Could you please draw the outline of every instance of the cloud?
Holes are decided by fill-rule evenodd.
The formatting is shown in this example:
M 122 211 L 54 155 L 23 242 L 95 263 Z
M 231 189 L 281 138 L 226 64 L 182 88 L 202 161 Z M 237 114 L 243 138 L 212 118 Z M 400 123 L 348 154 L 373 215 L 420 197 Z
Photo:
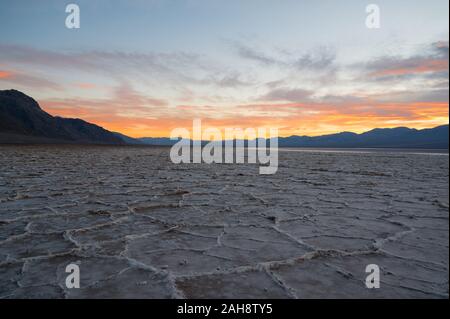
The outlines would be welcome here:
M 115 89 L 114 95 L 113 99 L 119 102 L 124 102 L 131 106 L 146 107 L 144 106 L 161 107 L 168 106 L 167 100 L 154 98 L 142 95 L 133 89 L 132 86 L 126 83 L 124 83 Z
M 448 60 L 449 54 L 449 49 L 448 42 L 441 41 L 441 42 L 432 43 L 422 54 L 416 55 L 410 57 L 390 56 L 379 57 L 365 64 L 363 67 L 366 70 L 368 79 L 383 80 L 389 80 L 403 78 L 411 78 L 412 76 L 437 74 L 440 76 L 444 76 L 448 74 L 449 64 Z
M 240 74 L 236 72 L 233 73 L 218 77 L 214 77 L 211 81 L 212 82 L 216 85 L 220 87 L 228 87 L 233 88 L 247 86 L 251 85 L 252 83 L 242 80 Z
M 203 62 L 198 55 L 181 52 L 171 53 L 159 53 L 149 52 L 145 53 L 112 51 L 82 51 L 60 52 L 38 49 L 25 46 L 0 44 L 0 60 L 2 63 L 13 64 L 23 66 L 35 66 L 51 68 L 58 71 L 69 70 L 81 71 L 90 73 L 94 72 L 108 76 L 120 81 L 129 77 L 139 75 L 146 77 L 157 75 L 159 79 L 163 78 L 172 80 L 185 81 L 198 81 L 194 74 L 200 71 L 207 72 L 211 67 Z
M 286 89 L 281 88 L 275 89 L 270 91 L 266 94 L 257 99 L 263 101 L 287 101 L 296 102 L 305 101 L 309 100 L 313 92 L 309 90 L 299 89 Z
M 448 85 L 447 88 L 436 88 L 419 90 L 409 91 L 411 90 L 406 90 L 394 92 L 390 92 L 389 95 L 383 94 L 371 95 L 370 99 L 378 101 L 387 102 L 389 101 L 413 103 L 416 102 L 428 102 L 433 103 L 437 102 L 448 103 L 449 101 L 449 96 Z
M 436 53 L 439 56 L 445 59 L 445 58 L 448 59 L 449 57 L 449 41 L 439 41 L 432 44 L 433 49 Z
M 192 85 L 204 86 L 231 87 L 249 86 L 253 83 L 243 80 L 242 74 L 235 70 L 229 70 L 229 66 L 221 66 L 218 62 L 210 61 L 207 57 L 197 54 L 182 52 L 165 53 L 161 52 L 146 52 L 102 51 L 69 51 L 61 52 L 38 49 L 26 46 L 0 44 L 0 62 L 10 66 L 16 66 L 51 70 L 58 72 L 85 72 L 89 78 L 93 75 L 103 77 L 120 83 L 124 81 L 138 81 L 147 85 L 152 85 L 182 88 Z M 87 89 L 88 87 L 78 83 L 77 87 Z
M 265 126 L 278 127 L 282 136 L 298 134 L 318 135 L 346 130 L 360 132 L 375 127 L 413 126 L 419 128 L 431 127 L 448 123 L 448 103 L 428 101 L 417 102 L 401 101 L 384 101 L 376 97 L 362 98 L 328 96 L 320 100 L 310 100 L 305 102 L 273 103 L 264 102 L 251 104 L 233 105 L 226 107 L 215 105 L 179 105 L 174 108 L 161 107 L 166 101 L 141 95 L 126 83 L 114 89 L 113 97 L 106 99 L 48 99 L 40 101 L 43 108 L 53 114 L 69 117 L 79 117 L 109 129 L 133 136 L 168 136 L 171 130 L 178 127 L 191 128 L 193 119 L 201 118 L 205 126 L 214 126 L 221 129 L 227 127 L 254 127 Z
M 275 51 L 271 55 L 248 46 L 236 46 L 237 52 L 246 64 L 237 63 L 239 69 L 234 70 L 231 65 L 221 66 L 202 56 L 180 53 L 145 53 L 92 51 L 86 52 L 56 52 L 25 47 L 0 45 L 0 82 L 37 88 L 60 89 L 59 82 L 47 80 L 38 74 L 44 70 L 51 74 L 86 72 L 87 77 L 74 84 L 73 76 L 68 79 L 67 86 L 94 90 L 83 93 L 106 98 L 71 98 L 68 91 L 53 98 L 46 98 L 41 101 L 43 108 L 53 114 L 70 117 L 79 117 L 110 129 L 135 136 L 167 136 L 174 127 L 190 127 L 192 119 L 200 117 L 212 125 L 238 127 L 253 127 L 261 125 L 279 126 L 283 135 L 300 133 L 313 135 L 345 130 L 362 131 L 368 128 L 399 126 L 430 127 L 448 122 L 448 80 L 444 78 L 448 73 L 448 42 L 435 42 L 420 53 L 410 56 L 384 56 L 355 66 L 339 65 L 333 49 L 321 47 L 301 53 Z M 335 82 L 323 85 L 316 80 L 325 77 L 337 71 Z M 184 98 L 182 104 L 177 96 L 174 92 L 181 92 Z M 408 82 L 415 77 L 420 77 L 420 81 Z M 118 85 L 111 88 L 111 80 Z M 255 61 L 257 68 L 252 64 L 247 61 Z M 351 68 L 350 73 L 345 73 L 347 68 Z M 152 93 L 148 93 L 148 87 L 152 88 Z M 355 69 L 358 76 L 353 78 Z
M 305 53 L 293 63 L 295 67 L 300 70 L 327 70 L 331 68 L 334 69 L 333 65 L 335 61 L 336 57 L 336 52 L 328 47 L 321 47 L 311 52 Z
M 94 85 L 96 84 L 84 82 L 79 82 L 81 83 L 75 83 L 74 86 L 81 89 L 94 89 L 98 86 Z
M 448 103 L 440 102 L 387 102 L 366 100 L 349 104 L 324 103 L 320 102 L 271 104 L 267 103 L 240 106 L 242 112 L 246 111 L 252 113 L 252 117 L 265 118 L 268 125 L 276 123 L 285 129 L 281 130 L 283 135 L 288 135 L 288 127 L 292 130 L 291 133 L 297 132 L 312 134 L 318 133 L 322 134 L 328 131 L 330 133 L 346 130 L 360 132 L 372 127 L 392 127 L 401 125 L 419 127 L 431 127 L 448 123 Z
M 58 84 L 52 81 L 50 81 L 42 77 L 37 76 L 30 74 L 23 73 L 18 71 L 12 71 L 0 70 L 0 81 L 11 85 L 16 86 L 31 88 L 41 89 L 62 90 L 62 87 Z
M 111 116 L 115 116 L 120 115 L 124 117 L 130 116 L 153 118 L 166 115 L 168 102 L 164 100 L 143 95 L 134 90 L 128 83 L 122 83 L 121 85 L 113 89 L 111 98 L 99 99 L 69 98 L 59 98 L 45 99 L 40 101 L 44 109 L 49 112 L 60 116 L 71 117 L 80 117 L 88 121 L 102 119 L 107 122 L 107 119 Z
M 324 70 L 328 71 L 336 69 L 335 68 L 336 53 L 334 49 L 325 46 L 321 46 L 300 54 L 283 50 L 282 51 L 282 55 L 276 56 L 270 56 L 263 52 L 249 46 L 238 43 L 232 43 L 239 56 L 244 59 L 253 61 L 268 66 L 276 66 L 284 68 L 293 68 L 297 70 L 323 71 Z
M 240 45 L 242 44 L 236 44 L 236 46 L 237 52 L 239 56 L 245 59 L 251 60 L 267 65 L 281 65 L 285 64 L 283 62 L 276 59 L 268 56 L 263 53 L 256 50 L 248 46 Z
M 0 70 L 0 79 L 4 79 L 11 78 L 12 74 L 11 72 L 5 71 Z
M 380 78 L 419 74 L 426 73 L 441 72 L 448 69 L 448 60 L 428 58 L 415 57 L 407 59 L 391 58 L 385 58 L 381 60 L 375 61 L 368 64 L 368 69 L 373 71 L 369 73 L 369 77 Z

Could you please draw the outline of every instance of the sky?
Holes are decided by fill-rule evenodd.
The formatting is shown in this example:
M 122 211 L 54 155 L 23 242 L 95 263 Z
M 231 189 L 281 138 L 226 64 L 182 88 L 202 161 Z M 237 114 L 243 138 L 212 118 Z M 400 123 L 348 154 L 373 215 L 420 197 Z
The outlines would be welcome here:
M 449 10 L 447 0 L 351 0 L 347 1 L 321 0 L 85 0 L 74 1 L 40 0 L 0 0 L 0 89 L 18 89 L 36 99 L 44 110 L 53 115 L 79 118 L 134 137 L 168 137 L 172 128 L 190 128 L 194 118 L 202 119 L 203 126 L 224 127 L 278 127 L 280 136 L 329 134 L 343 131 L 362 132 L 378 127 L 399 127 L 428 128 L 448 123 L 449 85 Z M 72 2 L 80 7 L 80 29 L 67 29 L 65 7 Z M 380 28 L 368 28 L 366 6 L 372 3 L 378 5 L 380 12 Z

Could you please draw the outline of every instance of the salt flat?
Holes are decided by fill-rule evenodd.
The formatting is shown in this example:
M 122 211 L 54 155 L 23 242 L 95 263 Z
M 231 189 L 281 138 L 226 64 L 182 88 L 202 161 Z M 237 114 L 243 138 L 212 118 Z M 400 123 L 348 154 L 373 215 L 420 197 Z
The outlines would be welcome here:
M 171 164 L 167 148 L 86 146 L 0 146 L 0 297 L 7 298 L 448 298 L 449 216 L 448 155 L 415 154 L 390 152 L 279 152 L 279 171 L 274 175 L 259 175 L 256 164 Z M 71 263 L 79 264 L 81 274 L 81 289 L 68 289 L 65 285 L 65 266 Z M 381 270 L 381 285 L 379 289 L 368 289 L 365 285 L 367 264 L 377 264 Z

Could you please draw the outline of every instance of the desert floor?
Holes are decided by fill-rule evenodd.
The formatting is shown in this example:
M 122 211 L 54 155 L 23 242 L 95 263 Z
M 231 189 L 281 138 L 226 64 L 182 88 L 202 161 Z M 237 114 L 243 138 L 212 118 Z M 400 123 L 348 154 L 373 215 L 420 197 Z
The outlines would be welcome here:
M 0 297 L 5 298 L 402 298 L 448 298 L 449 232 L 449 155 L 390 152 L 299 152 L 279 151 L 279 171 L 274 175 L 259 175 L 256 164 L 172 164 L 168 157 L 169 148 L 86 146 L 0 146 Z M 367 264 L 377 264 L 381 270 L 380 289 L 368 289 L 365 285 Z M 79 264 L 81 276 L 80 288 L 67 289 L 65 267 L 71 263 Z

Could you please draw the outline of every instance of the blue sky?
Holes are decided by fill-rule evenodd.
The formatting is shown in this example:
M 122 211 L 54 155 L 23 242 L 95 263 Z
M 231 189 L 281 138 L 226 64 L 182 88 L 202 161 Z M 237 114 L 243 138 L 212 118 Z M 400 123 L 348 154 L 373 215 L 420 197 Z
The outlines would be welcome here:
M 353 42 L 356 46 L 377 42 L 388 41 L 398 37 L 405 41 L 421 43 L 447 35 L 448 9 L 448 1 L 398 1 L 377 1 L 382 13 L 382 28 L 376 32 L 366 29 L 364 23 L 366 5 L 372 2 L 357 0 L 345 1 L 345 4 L 331 0 L 312 0 L 308 1 L 290 0 L 275 1 L 271 0 L 136 0 L 132 1 L 116 0 L 46 1 L 2 0 L 0 4 L 0 18 L 2 22 L 0 33 L 1 39 L 6 42 L 50 49 L 95 49 L 107 47 L 112 50 L 184 50 L 217 53 L 218 48 L 223 48 L 225 40 L 242 40 L 255 39 L 274 46 L 291 47 L 303 46 L 307 48 L 318 44 L 327 43 L 346 46 Z M 64 9 L 68 3 L 75 3 L 80 6 L 82 15 L 82 28 L 75 33 L 64 27 L 65 16 Z
M 45 1 L 1 0 L 0 8 L 0 89 L 14 87 L 22 90 L 39 100 L 45 109 L 54 114 L 83 118 L 132 135 L 164 135 L 164 127 L 185 124 L 194 116 L 202 116 L 217 125 L 250 125 L 275 124 L 286 134 L 299 133 L 319 134 L 343 130 L 362 131 L 375 126 L 399 126 L 426 127 L 449 122 L 443 106 L 448 105 L 448 1 L 375 1 L 381 11 L 381 29 L 368 29 L 365 25 L 367 1 L 233 0 L 147 0 Z M 65 27 L 65 6 L 70 3 L 78 4 L 81 11 L 81 29 L 70 30 Z

